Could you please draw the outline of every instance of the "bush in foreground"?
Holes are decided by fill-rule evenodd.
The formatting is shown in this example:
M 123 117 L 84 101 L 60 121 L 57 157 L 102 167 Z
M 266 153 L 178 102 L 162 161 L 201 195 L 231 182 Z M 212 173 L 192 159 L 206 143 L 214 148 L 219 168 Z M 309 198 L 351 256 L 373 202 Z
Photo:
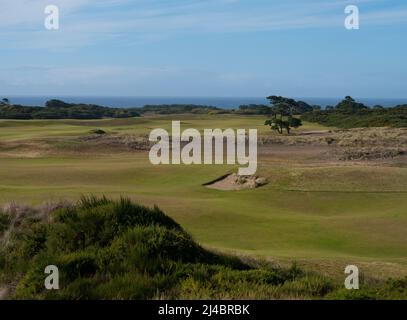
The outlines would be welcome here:
M 12 283 L 16 287 L 9 298 L 24 299 L 312 299 L 325 297 L 351 299 L 348 293 L 340 291 L 332 281 L 322 276 L 305 272 L 294 265 L 290 268 L 277 268 L 263 262 L 246 263 L 237 258 L 211 252 L 198 245 L 181 226 L 157 208 L 149 208 L 135 204 L 126 198 L 116 201 L 103 198 L 88 197 L 83 199 L 75 205 L 66 204 L 44 207 L 50 214 L 41 214 L 38 210 L 14 207 L 10 212 L 0 215 L 0 240 L 3 244 L 0 254 L 0 283 Z M 49 265 L 58 265 L 60 277 L 60 290 L 50 291 L 44 289 L 44 268 Z M 397 297 L 406 296 L 405 282 L 389 284 L 400 289 Z M 370 294 L 367 298 L 377 298 L 377 294 Z M 7 244 L 3 236 L 8 233 Z

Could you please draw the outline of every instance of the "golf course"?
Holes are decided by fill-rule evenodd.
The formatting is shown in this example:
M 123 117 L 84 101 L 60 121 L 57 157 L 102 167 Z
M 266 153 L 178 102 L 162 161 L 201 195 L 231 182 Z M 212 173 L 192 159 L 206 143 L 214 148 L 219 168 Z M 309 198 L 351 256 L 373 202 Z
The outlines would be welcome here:
M 151 207 L 156 205 L 186 229 L 200 245 L 211 250 L 267 260 L 282 264 L 296 262 L 301 265 L 339 279 L 344 278 L 344 267 L 351 264 L 359 266 L 363 274 L 372 279 L 407 276 L 407 162 L 405 156 L 390 158 L 346 161 L 336 156 L 337 148 L 324 141 L 338 140 L 341 146 L 345 140 L 350 145 L 358 143 L 359 136 L 366 137 L 366 132 L 338 130 L 334 128 L 306 122 L 290 135 L 279 135 L 264 125 L 265 116 L 227 115 L 204 115 L 185 114 L 181 115 L 155 115 L 123 119 L 79 120 L 0 120 L 0 206 L 12 203 L 36 206 L 49 202 L 76 201 L 83 195 L 106 196 L 114 199 L 126 196 L 137 203 Z M 148 148 L 143 145 L 152 129 L 161 128 L 171 132 L 171 120 L 180 120 L 182 128 L 209 129 L 243 128 L 259 130 L 258 176 L 267 179 L 268 183 L 260 188 L 227 191 L 207 188 L 204 184 L 238 170 L 236 165 L 169 165 L 153 166 L 148 159 Z M 379 142 L 382 129 L 370 129 L 369 134 L 376 135 Z M 103 130 L 103 136 L 92 132 L 97 129 Z M 406 131 L 399 131 L 398 138 L 405 136 Z M 384 129 L 384 134 L 391 134 Z

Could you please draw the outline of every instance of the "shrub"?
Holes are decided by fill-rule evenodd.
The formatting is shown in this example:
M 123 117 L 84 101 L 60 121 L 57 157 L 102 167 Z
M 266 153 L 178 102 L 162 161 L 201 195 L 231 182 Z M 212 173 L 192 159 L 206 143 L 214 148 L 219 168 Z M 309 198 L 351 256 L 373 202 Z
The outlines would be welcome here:
M 99 135 L 103 135 L 107 133 L 103 130 L 101 129 L 92 129 L 90 133 Z
M 0 237 L 1 237 L 3 233 L 7 230 L 10 224 L 10 216 L 1 212 L 0 213 Z
M 168 299 L 299 299 L 303 298 L 310 299 L 325 297 L 347 299 L 356 299 L 374 298 L 378 296 L 403 298 L 407 296 L 407 279 L 392 280 L 380 287 L 357 293 L 344 292 L 333 285 L 327 278 L 305 272 L 295 264 L 290 268 L 275 268 L 264 262 L 245 263 L 237 258 L 208 251 L 195 242 L 190 235 L 173 220 L 157 208 L 149 208 L 135 204 L 126 198 L 115 201 L 105 198 L 86 197 L 75 205 L 63 206 L 51 206 L 55 209 L 51 214 L 54 219 L 35 219 L 31 217 L 29 222 L 21 219 L 21 224 L 13 233 L 8 244 L 0 249 L 0 259 L 1 281 L 14 282 L 18 284 L 13 297 L 20 299 Z M 55 265 L 59 268 L 60 280 L 60 290 L 44 290 L 44 270 L 47 265 Z

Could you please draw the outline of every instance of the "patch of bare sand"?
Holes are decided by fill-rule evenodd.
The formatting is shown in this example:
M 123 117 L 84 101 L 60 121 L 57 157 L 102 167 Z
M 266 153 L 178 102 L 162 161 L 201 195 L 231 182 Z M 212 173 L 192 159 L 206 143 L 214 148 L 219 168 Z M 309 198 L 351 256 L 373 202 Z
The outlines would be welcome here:
M 205 184 L 205 186 L 211 189 L 214 189 L 226 191 L 233 191 L 249 189 L 254 189 L 265 185 L 268 183 L 266 178 L 255 176 L 240 176 L 235 173 L 223 176 L 216 180 Z

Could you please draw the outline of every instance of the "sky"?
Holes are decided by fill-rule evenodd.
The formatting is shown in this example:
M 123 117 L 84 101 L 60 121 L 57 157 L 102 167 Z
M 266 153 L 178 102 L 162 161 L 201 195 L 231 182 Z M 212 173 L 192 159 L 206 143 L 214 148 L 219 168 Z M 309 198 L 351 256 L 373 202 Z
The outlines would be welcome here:
M 0 95 L 95 96 L 171 96 L 264 97 L 272 94 L 297 97 L 340 97 L 348 95 L 369 98 L 407 98 L 407 0 L 145 0 L 0 0 L 0 41 Z M 357 5 L 360 13 L 360 30 L 347 30 L 343 24 L 347 15 L 344 11 L 347 5 Z M 59 7 L 59 30 L 47 30 L 44 25 L 46 6 L 52 4 Z

